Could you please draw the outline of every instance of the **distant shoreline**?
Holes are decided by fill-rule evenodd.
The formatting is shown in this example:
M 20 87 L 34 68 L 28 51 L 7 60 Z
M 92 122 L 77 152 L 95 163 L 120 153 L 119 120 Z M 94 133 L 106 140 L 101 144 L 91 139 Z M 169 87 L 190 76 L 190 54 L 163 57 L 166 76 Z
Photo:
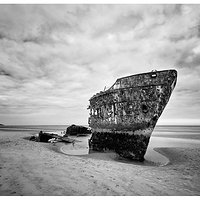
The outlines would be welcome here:
M 5 124 L 7 125 L 3 124 L 0 124 L 0 126 L 3 125 L 1 126 L 12 127 L 19 127 L 23 126 L 28 127 L 35 126 L 33 127 L 38 126 L 64 126 L 68 127 L 68 126 L 72 125 L 72 123 L 70 124 L 31 124 L 33 125 L 29 124 Z M 182 124 L 184 125 L 180 124 L 167 124 L 167 125 L 165 124 L 161 125 L 163 124 L 158 124 L 154 127 L 156 128 L 157 127 L 169 127 L 167 126 L 176 127 L 200 127 L 200 124 Z M 82 126 L 88 126 L 88 124 L 82 124 L 74 123 L 74 124 Z

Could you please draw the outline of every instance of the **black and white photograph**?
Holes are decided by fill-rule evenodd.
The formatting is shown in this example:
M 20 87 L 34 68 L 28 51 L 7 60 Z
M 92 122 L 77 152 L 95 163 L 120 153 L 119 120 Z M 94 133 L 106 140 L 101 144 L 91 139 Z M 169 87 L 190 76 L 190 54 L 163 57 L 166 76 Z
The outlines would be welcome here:
M 111 196 L 200 196 L 200 4 L 130 4 L 104 3 L 98 4 L 76 3 L 57 3 L 41 4 L 22 4 L 18 3 L 0 4 L 0 196 Z

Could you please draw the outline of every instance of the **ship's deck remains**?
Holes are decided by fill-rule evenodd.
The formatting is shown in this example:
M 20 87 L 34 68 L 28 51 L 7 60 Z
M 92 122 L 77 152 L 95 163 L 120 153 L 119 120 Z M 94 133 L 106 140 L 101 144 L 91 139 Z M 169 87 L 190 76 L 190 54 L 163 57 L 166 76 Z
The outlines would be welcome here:
M 164 108 L 168 101 L 172 91 L 176 83 L 176 78 L 177 74 L 175 70 L 164 70 L 166 71 L 161 71 L 142 74 L 135 75 L 121 78 L 117 80 L 113 86 L 106 91 L 98 93 L 90 99 L 90 118 L 89 123 L 91 128 L 107 129 L 124 130 L 122 131 L 128 130 L 132 131 L 147 125 L 151 125 L 152 120 L 155 121 L 159 118 Z

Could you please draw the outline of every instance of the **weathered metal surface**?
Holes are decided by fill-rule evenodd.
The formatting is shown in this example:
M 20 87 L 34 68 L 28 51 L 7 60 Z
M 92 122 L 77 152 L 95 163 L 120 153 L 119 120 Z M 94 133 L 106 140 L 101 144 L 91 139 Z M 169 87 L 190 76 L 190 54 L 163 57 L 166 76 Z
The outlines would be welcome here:
M 89 125 L 92 129 L 92 136 L 90 140 L 90 148 L 94 150 L 113 149 L 122 156 L 142 161 L 148 145 L 149 139 L 158 119 L 162 113 L 165 107 L 176 84 L 177 76 L 176 70 L 166 70 L 164 71 L 157 71 L 125 77 L 118 79 L 113 86 L 106 91 L 98 93 L 91 98 L 89 108 L 90 110 Z M 104 146 L 114 138 L 120 138 L 112 143 L 112 148 Z M 105 148 L 102 149 L 102 144 Z

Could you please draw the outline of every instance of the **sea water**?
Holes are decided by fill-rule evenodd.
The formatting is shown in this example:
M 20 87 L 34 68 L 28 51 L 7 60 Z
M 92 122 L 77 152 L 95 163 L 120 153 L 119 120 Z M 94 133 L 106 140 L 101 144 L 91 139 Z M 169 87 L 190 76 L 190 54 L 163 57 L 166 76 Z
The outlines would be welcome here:
M 153 150 L 156 148 L 163 148 L 161 147 L 169 148 L 173 147 L 194 148 L 200 148 L 200 126 L 174 126 L 168 125 L 162 126 L 157 125 L 154 130 L 151 137 L 145 157 L 146 160 L 154 162 L 160 161 L 160 163 L 167 163 L 169 159 Z M 65 131 L 68 125 L 25 125 L 24 126 L 20 125 L 21 126 L 6 126 L 0 127 L 0 133 L 6 131 L 8 135 L 10 131 L 11 132 L 22 132 L 27 133 L 31 135 L 39 133 L 39 131 L 53 132 L 60 133 Z M 68 154 L 73 155 L 83 155 L 89 153 L 88 141 L 92 135 L 89 135 L 85 137 L 81 137 L 71 136 L 76 140 L 75 144 L 68 144 L 63 146 L 63 150 Z
M 150 139 L 148 147 L 145 155 L 145 159 L 149 161 L 162 163 L 160 164 L 164 165 L 169 162 L 169 159 L 161 154 L 155 151 L 154 149 L 159 148 L 199 148 L 200 146 L 200 126 L 173 126 L 167 125 L 169 126 L 164 125 L 166 126 L 156 126 L 154 130 Z
M 4 126 L 0 127 L 0 131 L 16 131 L 32 133 L 34 132 L 35 133 L 39 133 L 39 131 L 45 131 L 50 132 L 48 131 L 57 132 L 65 131 L 66 129 L 69 125 L 7 125 L 9 126 Z
M 155 137 L 170 137 L 194 139 L 194 138 L 199 140 L 200 138 L 200 126 L 191 126 L 163 125 L 157 125 L 154 130 L 152 136 Z M 4 126 L 0 127 L 0 131 L 14 131 L 37 132 L 41 130 L 44 131 L 54 131 L 58 132 L 61 131 L 65 131 L 69 125 L 7 125 L 9 126 Z M 89 127 L 86 125 L 82 125 L 87 127 Z

